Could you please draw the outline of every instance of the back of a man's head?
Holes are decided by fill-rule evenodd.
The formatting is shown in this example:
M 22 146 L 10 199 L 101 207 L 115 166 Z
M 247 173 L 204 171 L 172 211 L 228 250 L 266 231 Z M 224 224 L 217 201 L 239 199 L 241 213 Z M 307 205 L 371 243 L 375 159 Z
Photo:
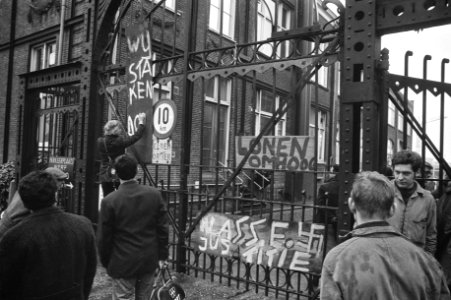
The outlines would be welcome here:
M 392 166 L 394 167 L 401 164 L 406 165 L 410 164 L 412 167 L 412 172 L 416 172 L 421 168 L 422 164 L 422 160 L 421 156 L 417 153 L 413 151 L 409 150 L 402 150 L 396 153 L 395 153 L 392 159 Z
M 128 180 L 132 179 L 136 176 L 137 172 L 137 164 L 138 166 L 136 159 L 126 154 L 125 154 L 116 158 L 114 166 L 118 176 L 121 180 Z
M 19 183 L 18 191 L 25 206 L 27 208 L 31 210 L 38 210 L 52 206 L 56 201 L 55 197 L 57 189 L 57 183 L 55 177 L 51 174 L 44 171 L 33 171 L 22 178 Z
M 389 218 L 391 208 L 394 202 L 395 193 L 393 186 L 385 176 L 377 172 L 363 172 L 358 174 L 353 184 L 351 195 L 354 201 L 357 210 L 364 216 L 369 217 L 377 216 L 383 219 Z

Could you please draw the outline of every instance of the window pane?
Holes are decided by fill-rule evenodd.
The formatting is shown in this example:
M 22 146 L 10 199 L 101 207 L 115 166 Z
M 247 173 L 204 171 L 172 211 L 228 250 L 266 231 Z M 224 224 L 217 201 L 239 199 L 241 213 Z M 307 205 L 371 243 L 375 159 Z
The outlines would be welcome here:
M 219 127 L 218 129 L 218 105 L 210 102 L 205 103 L 203 130 L 204 129 L 203 135 L 203 139 L 202 152 L 203 153 L 202 164 L 206 165 L 215 166 L 217 158 L 220 162 L 225 163 L 226 137 L 226 133 L 227 115 L 228 107 L 223 105 L 220 106 Z M 216 148 L 219 141 L 219 149 Z M 219 158 L 217 156 L 217 152 L 219 152 Z
M 43 48 L 41 47 L 36 50 L 36 59 L 35 70 L 40 70 L 44 68 L 44 57 Z
M 261 111 L 272 113 L 275 111 L 275 105 L 274 100 L 271 94 L 267 92 L 263 92 L 262 94 Z
M 232 10 L 233 6 L 232 5 L 232 1 L 230 0 L 224 0 L 223 3 L 223 8 L 224 12 L 228 14 L 232 14 Z
M 221 77 L 219 77 L 220 87 L 220 100 L 223 101 L 228 101 L 228 84 L 229 80 Z
M 209 79 L 205 81 L 205 92 L 206 96 L 210 98 L 214 98 L 215 97 L 214 90 L 214 85 L 215 79 L 213 78 L 214 79 Z
M 228 36 L 232 36 L 231 18 L 230 15 L 224 14 L 223 17 L 223 29 L 222 29 L 224 34 Z
M 261 120 L 260 131 L 262 131 L 266 125 L 266 124 L 270 122 L 271 116 L 269 116 L 261 115 Z M 266 133 L 266 135 L 274 135 L 274 127 L 272 127 L 269 132 Z
M 388 109 L 388 124 L 392 126 L 395 126 L 395 108 L 394 104 L 390 101 L 389 100 Z
M 220 17 L 219 12 L 219 8 L 212 6 L 210 6 L 210 12 L 209 27 L 214 30 L 219 31 L 220 28 L 219 27 Z
M 51 43 L 47 45 L 47 53 L 48 65 L 49 67 L 55 65 L 56 63 L 56 43 Z

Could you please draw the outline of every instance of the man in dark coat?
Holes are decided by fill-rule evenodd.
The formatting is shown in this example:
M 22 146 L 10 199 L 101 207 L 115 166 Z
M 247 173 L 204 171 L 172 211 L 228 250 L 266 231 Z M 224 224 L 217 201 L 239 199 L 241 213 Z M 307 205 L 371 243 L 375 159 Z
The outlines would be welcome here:
M 0 241 L 9 229 L 13 227 L 30 214 L 30 212 L 24 205 L 17 190 L 13 196 L 7 208 L 0 217 Z M 68 174 L 64 172 L 60 169 L 53 167 L 49 167 L 44 171 L 54 176 L 57 181 L 57 188 L 58 190 L 62 188 L 64 184 L 65 178 L 67 180 Z
M 32 212 L 19 223 L 8 231 L 0 243 L 0 299 L 5 300 L 11 299 L 84 300 L 88 298 L 96 271 L 96 258 L 95 237 L 91 222 L 85 217 L 67 213 L 54 206 L 57 183 L 55 177 L 44 171 L 36 171 L 27 175 L 20 181 L 18 191 L 25 207 Z
M 166 206 L 160 193 L 156 188 L 140 184 L 134 179 L 137 173 L 137 163 L 135 159 L 127 155 L 122 155 L 117 158 L 114 166 L 121 183 L 118 189 L 107 196 L 102 200 L 98 230 L 98 247 L 101 262 L 113 280 L 113 299 L 134 299 L 139 300 L 148 299 L 152 291 L 155 270 L 158 266 L 162 267 L 168 256 L 168 222 Z
M 333 165 L 332 171 L 335 175 L 326 180 L 318 189 L 318 197 L 317 204 L 323 206 L 334 207 L 334 208 L 338 207 L 339 191 L 339 182 L 337 177 L 339 170 L 339 165 Z M 327 224 L 328 225 L 327 252 L 336 245 L 337 245 L 338 241 L 337 223 L 336 210 L 326 209 L 328 208 L 319 208 L 317 210 L 315 222 Z

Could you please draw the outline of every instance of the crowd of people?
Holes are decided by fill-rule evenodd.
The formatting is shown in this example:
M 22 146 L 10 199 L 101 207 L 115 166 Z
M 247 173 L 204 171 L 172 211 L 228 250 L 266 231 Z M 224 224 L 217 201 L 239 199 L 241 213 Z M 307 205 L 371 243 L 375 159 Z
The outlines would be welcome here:
M 135 179 L 138 169 L 138 163 L 132 156 L 125 154 L 125 148 L 134 143 L 141 137 L 144 129 L 145 115 L 141 113 L 138 117 L 138 130 L 135 136 L 127 137 L 123 128 L 117 121 L 109 121 L 105 126 L 105 136 L 98 140 L 101 165 L 99 177 L 104 192 L 96 234 L 92 222 L 85 217 L 65 212 L 55 205 L 58 191 L 67 175 L 59 169 L 52 167 L 42 171 L 33 171 L 20 180 L 18 188 L 0 219 L 0 300 L 24 299 L 61 300 L 88 300 L 96 272 L 98 258 L 112 280 L 112 299 L 123 300 L 146 300 L 150 298 L 154 284 L 156 269 L 165 267 L 168 256 L 168 243 L 169 231 L 166 205 L 160 193 L 156 188 L 139 184 Z M 114 167 L 114 177 L 106 173 L 109 166 Z
M 140 115 L 137 134 L 127 138 L 123 129 L 116 121 L 105 124 L 104 137 L 99 138 L 98 143 L 101 165 L 100 180 L 105 195 L 101 204 L 96 234 L 91 222 L 85 217 L 65 212 L 55 206 L 57 194 L 66 174 L 57 168 L 31 172 L 22 178 L 8 208 L 4 211 L 0 220 L 0 299 L 62 299 L 73 300 L 88 299 L 96 271 L 98 258 L 112 279 L 112 299 L 148 299 L 152 292 L 155 272 L 159 268 L 163 268 L 168 257 L 168 241 L 169 233 L 167 209 L 161 194 L 156 188 L 139 184 L 135 179 L 138 169 L 138 161 L 126 153 L 125 148 L 139 140 L 144 131 L 145 115 Z M 391 173 L 363 172 L 356 175 L 347 205 L 354 218 L 354 229 L 345 236 L 338 239 L 336 211 L 318 210 L 314 221 L 331 225 L 333 247 L 328 247 L 320 279 L 321 299 L 450 299 L 451 273 L 451 185 L 447 184 L 438 189 L 443 193 L 437 196 L 437 188 L 426 180 L 419 181 L 418 174 L 431 174 L 432 166 L 424 165 L 421 156 L 411 150 L 403 150 L 393 156 Z M 338 207 L 340 181 L 336 175 L 319 187 L 318 207 Z M 339 174 L 339 165 L 333 167 L 333 174 Z
M 381 174 L 377 172 L 362 172 L 356 176 L 348 202 L 348 207 L 354 218 L 354 229 L 344 237 L 340 237 L 341 243 L 335 246 L 338 242 L 332 239 L 333 248 L 327 253 L 323 266 L 321 277 L 321 299 L 450 299 L 451 277 L 451 204 L 451 186 L 448 182 L 439 190 L 432 179 L 432 167 L 430 163 L 424 164 L 421 156 L 412 150 L 401 150 L 392 157 L 392 168 L 389 173 L 386 169 Z M 339 184 L 332 186 L 326 182 L 319 190 L 318 200 L 320 205 L 337 206 Z M 328 220 L 317 218 L 319 222 Z M 438 190 L 444 191 L 438 195 Z

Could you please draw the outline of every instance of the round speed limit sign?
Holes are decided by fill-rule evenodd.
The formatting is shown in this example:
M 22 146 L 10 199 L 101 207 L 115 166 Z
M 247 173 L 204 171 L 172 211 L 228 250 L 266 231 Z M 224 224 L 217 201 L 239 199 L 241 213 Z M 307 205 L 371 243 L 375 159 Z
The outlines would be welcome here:
M 175 125 L 176 115 L 176 108 L 175 103 L 171 100 L 167 99 L 163 99 L 158 101 L 154 108 L 153 121 L 154 131 L 154 135 L 158 138 L 163 139 L 169 137 L 174 129 Z

